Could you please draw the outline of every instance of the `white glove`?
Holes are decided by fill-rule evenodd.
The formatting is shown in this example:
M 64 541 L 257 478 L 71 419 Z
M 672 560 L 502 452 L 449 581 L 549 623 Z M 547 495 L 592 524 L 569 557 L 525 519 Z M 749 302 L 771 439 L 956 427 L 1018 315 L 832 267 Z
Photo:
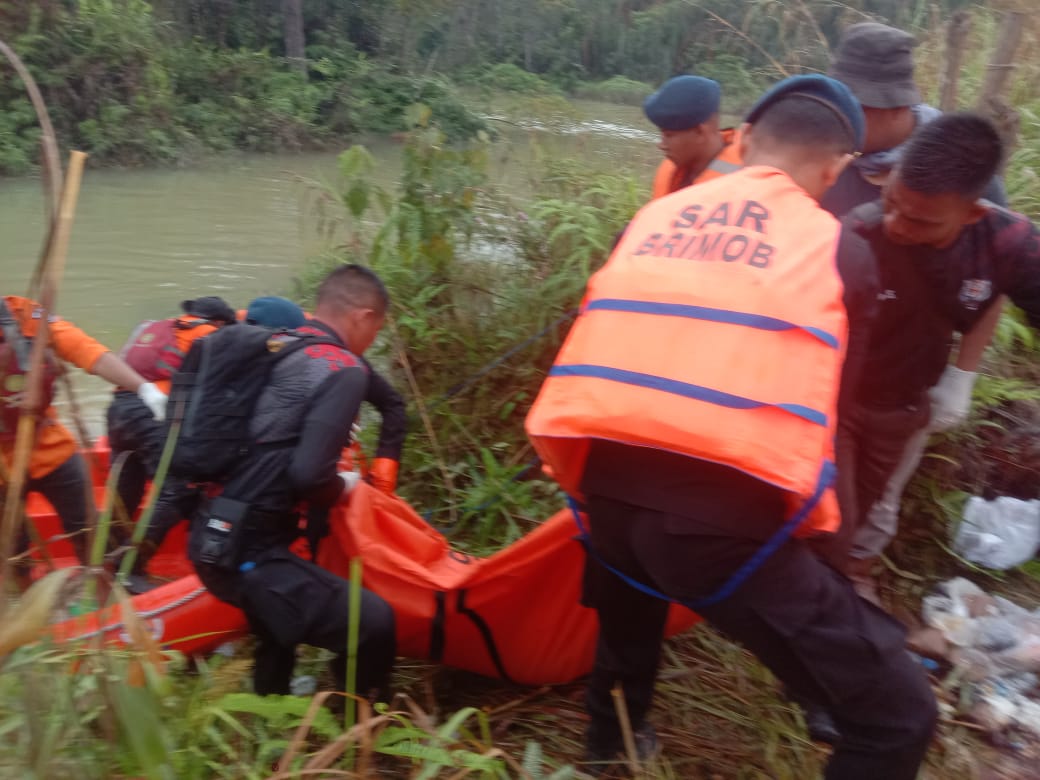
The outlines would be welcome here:
M 357 471 L 343 471 L 337 473 L 344 481 L 344 486 L 340 496 L 340 501 L 347 499 L 351 493 L 361 481 L 361 474 Z
M 973 389 L 977 376 L 976 372 L 964 371 L 951 364 L 946 367 L 938 383 L 928 391 L 931 401 L 931 419 L 928 427 L 933 431 L 946 431 L 958 425 L 966 419 L 970 410 Z
M 362 431 L 362 427 L 359 423 L 355 422 L 351 426 L 351 441 L 353 442 L 359 440 Z
M 166 408 L 168 400 L 168 396 L 159 389 L 154 383 L 147 382 L 140 385 L 137 391 L 138 396 L 153 414 L 154 418 L 159 421 L 163 421 L 165 417 Z

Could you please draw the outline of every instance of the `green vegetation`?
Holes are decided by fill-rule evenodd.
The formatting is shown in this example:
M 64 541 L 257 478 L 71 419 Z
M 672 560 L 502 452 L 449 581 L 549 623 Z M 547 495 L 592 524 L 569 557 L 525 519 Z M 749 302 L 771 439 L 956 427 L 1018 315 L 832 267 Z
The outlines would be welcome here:
M 340 156 L 340 181 L 332 188 L 312 187 L 312 204 L 330 238 L 343 249 L 319 260 L 299 282 L 298 297 L 307 304 L 314 287 L 330 264 L 356 260 L 377 269 L 393 292 L 392 314 L 385 339 L 375 354 L 407 396 L 414 415 L 403 471 L 408 475 L 401 492 L 415 505 L 433 511 L 432 519 L 459 532 L 458 541 L 479 552 L 502 546 L 557 510 L 563 503 L 553 484 L 537 479 L 521 423 L 569 323 L 568 313 L 576 305 L 590 272 L 606 257 L 614 237 L 642 202 L 644 188 L 629 177 L 611 174 L 590 175 L 558 164 L 545 176 L 542 195 L 522 211 L 487 188 L 484 146 L 450 149 L 427 111 L 420 110 L 404 151 L 404 168 L 397 192 L 386 192 L 369 183 L 372 158 L 359 146 Z
M 552 766 L 534 741 L 518 748 L 515 759 L 493 744 L 491 717 L 475 707 L 462 708 L 439 722 L 404 695 L 391 708 L 383 705 L 375 713 L 364 703 L 357 725 L 345 730 L 328 708 L 330 694 L 261 697 L 241 691 L 250 664 L 246 658 L 198 660 L 190 673 L 181 657 L 164 657 L 152 651 L 117 651 L 94 648 L 37 646 L 18 649 L 7 658 L 0 682 L 0 774 L 6 777 L 89 780 L 142 777 L 151 780 L 229 780 L 302 777 L 368 777 L 373 770 L 394 777 L 427 778 L 454 776 L 465 770 L 470 776 L 497 780 L 515 777 L 562 780 L 575 776 L 572 768 Z
M 177 36 L 145 0 L 80 0 L 69 4 L 31 5 L 10 21 L 0 15 L 0 37 L 9 40 L 40 84 L 60 141 L 67 146 L 85 149 L 99 162 L 126 165 L 183 161 L 201 153 L 234 149 L 260 151 L 341 145 L 344 136 L 366 132 L 389 133 L 406 128 L 405 111 L 419 101 L 436 107 L 444 129 L 453 139 L 464 140 L 486 129 L 484 122 L 460 102 L 451 86 L 435 76 L 405 76 L 371 60 L 348 41 L 316 35 L 308 50 L 307 69 L 301 72 L 265 48 L 217 46 L 202 39 Z M 0 172 L 19 173 L 28 170 L 36 160 L 38 129 L 20 81 L 6 69 L 0 72 Z
M 407 130 L 406 110 L 419 101 L 433 108 L 449 140 L 464 140 L 485 129 L 479 105 L 467 107 L 452 84 L 479 86 L 487 92 L 546 97 L 563 93 L 636 104 L 656 85 L 677 72 L 698 72 L 722 82 L 725 112 L 738 115 L 776 75 L 825 68 L 828 45 L 848 23 L 875 16 L 922 32 L 965 0 L 944 0 L 931 4 L 873 0 L 836 4 L 823 0 L 733 2 L 729 0 L 437 0 L 280 0 L 48 0 L 0 5 L 0 37 L 15 48 L 40 83 L 63 144 L 90 152 L 95 163 L 125 165 L 190 161 L 206 153 L 234 149 L 262 151 L 338 146 L 353 135 Z M 37 130 L 20 84 L 5 68 L 0 75 L 0 173 L 24 173 L 37 163 Z
M 615 235 L 645 198 L 646 183 L 618 171 L 586 170 L 566 161 L 552 161 L 534 175 L 539 189 L 530 203 L 514 204 L 494 190 L 486 174 L 487 141 L 483 122 L 460 102 L 452 85 L 540 100 L 560 100 L 561 93 L 632 103 L 676 70 L 694 69 L 721 80 L 733 111 L 776 75 L 770 56 L 792 70 L 820 67 L 837 29 L 867 11 L 925 32 L 918 58 L 925 92 L 934 98 L 942 40 L 928 4 L 881 0 L 843 4 L 661 0 L 426 0 L 216 2 L 212 0 L 55 0 L 0 6 L 0 35 L 12 41 L 40 79 L 64 143 L 86 145 L 97 158 L 120 164 L 174 161 L 212 150 L 297 148 L 337 144 L 359 132 L 405 132 L 403 177 L 394 189 L 372 184 L 373 159 L 358 145 L 341 155 L 337 182 L 310 187 L 310 211 L 318 217 L 330 248 L 301 274 L 296 296 L 307 303 L 325 269 L 347 260 L 371 264 L 388 280 L 394 299 L 391 322 L 373 357 L 407 395 L 414 416 L 400 491 L 461 546 L 480 555 L 507 543 L 559 508 L 562 496 L 533 467 L 521 424 L 591 272 L 604 260 Z M 366 717 L 346 736 L 318 697 L 260 699 L 247 694 L 248 645 L 231 658 L 186 663 L 174 657 L 164 678 L 153 648 L 143 641 L 143 654 L 42 646 L 21 648 L 4 657 L 0 682 L 0 775 L 35 777 L 290 777 L 309 767 L 331 778 L 370 768 L 390 776 L 567 777 L 581 756 L 581 684 L 533 692 L 413 662 L 401 663 L 396 686 L 413 697 Z M 884 597 L 903 617 L 916 613 L 918 597 L 936 581 L 967 569 L 943 548 L 967 493 L 1035 491 L 1040 408 L 1038 341 L 1014 311 L 1005 316 L 978 388 L 971 424 L 937 440 L 904 505 L 904 531 L 893 547 Z M 776 682 L 742 651 L 702 627 L 667 645 L 655 715 L 666 753 L 643 777 L 799 778 L 815 776 L 826 754 L 807 740 L 798 714 L 778 696 Z M 1011 92 L 1022 113 L 1022 143 L 1007 169 L 1012 205 L 1040 218 L 1037 183 L 1040 160 L 1040 62 L 1031 51 Z M 0 170 L 23 171 L 35 162 L 36 130 L 19 85 L 7 75 L 0 88 Z M 961 724 L 945 721 L 930 759 L 933 777 L 974 779 L 987 754 Z M 995 27 L 979 13 L 962 86 L 962 103 L 974 101 Z M 982 583 L 1020 599 L 1040 595 L 1035 563 Z M 283 15 L 294 4 L 305 19 L 305 70 L 284 41 Z M 303 658 L 300 671 L 320 676 L 324 656 Z M 963 4 L 935 4 L 939 14 Z M 719 21 L 730 21 L 754 46 Z

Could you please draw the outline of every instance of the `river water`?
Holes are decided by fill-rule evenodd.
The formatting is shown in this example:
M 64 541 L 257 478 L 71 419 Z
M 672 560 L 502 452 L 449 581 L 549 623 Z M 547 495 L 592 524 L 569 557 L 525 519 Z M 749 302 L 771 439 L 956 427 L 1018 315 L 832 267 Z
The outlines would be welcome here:
M 324 248 L 307 205 L 308 180 L 334 180 L 335 153 L 288 155 L 230 155 L 181 169 L 94 170 L 86 168 L 56 310 L 107 346 L 117 350 L 138 321 L 176 315 L 180 300 L 207 294 L 220 295 L 239 308 L 257 295 L 286 293 L 303 260 Z M 627 170 L 648 182 L 659 157 L 654 133 L 638 108 L 576 100 L 573 116 L 494 123 L 500 134 L 488 155 L 491 185 L 521 204 L 529 195 L 546 159 L 576 158 L 605 168 Z M 40 182 L 34 178 L 0 180 L 0 276 L 3 294 L 24 294 L 43 239 L 44 213 Z M 78 399 L 89 427 L 99 433 L 110 390 L 104 382 L 76 371 L 73 376 Z M 401 145 L 387 139 L 367 139 L 364 143 L 378 161 L 373 179 L 386 188 L 393 188 L 401 167 Z

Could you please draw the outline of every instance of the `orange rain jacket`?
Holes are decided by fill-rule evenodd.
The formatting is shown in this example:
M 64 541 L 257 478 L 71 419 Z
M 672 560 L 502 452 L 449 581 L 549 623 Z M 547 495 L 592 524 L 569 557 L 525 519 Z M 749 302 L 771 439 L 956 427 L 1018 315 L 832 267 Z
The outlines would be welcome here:
M 743 166 L 739 148 L 740 132 L 735 127 L 721 130 L 725 145 L 719 154 L 692 182 L 688 182 L 689 170 L 680 169 L 669 159 L 664 159 L 656 171 L 652 187 L 652 199 L 656 199 L 693 184 L 703 183 L 738 170 Z
M 77 451 L 77 445 L 71 433 L 59 423 L 53 405 L 43 411 L 29 467 L 29 476 L 34 479 L 47 475 L 71 457 Z M 50 346 L 58 357 L 90 372 L 99 358 L 110 350 L 70 323 L 53 314 L 49 318 Z M 27 338 L 34 338 L 38 330 L 43 311 L 39 304 L 24 297 L 5 296 L 4 301 Z M 0 441 L 0 455 L 8 468 L 12 465 L 14 439 Z M 3 399 L 4 403 L 20 402 L 20 392 L 8 393 L 5 388 Z
M 657 448 L 736 468 L 788 492 L 795 511 L 815 493 L 825 463 L 832 463 L 840 373 L 847 341 L 847 321 L 835 256 L 841 226 L 781 170 L 757 165 L 651 202 L 636 215 L 605 266 L 591 278 L 581 312 L 558 355 L 526 421 L 527 432 L 547 469 L 571 495 L 578 495 L 591 437 Z M 828 496 L 798 531 L 835 531 L 839 521 L 833 496 Z

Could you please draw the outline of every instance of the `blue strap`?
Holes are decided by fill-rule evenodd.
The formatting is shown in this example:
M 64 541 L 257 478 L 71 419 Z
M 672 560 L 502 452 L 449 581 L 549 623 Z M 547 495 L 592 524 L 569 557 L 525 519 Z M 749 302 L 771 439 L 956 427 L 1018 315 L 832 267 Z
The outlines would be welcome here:
M 800 404 L 774 404 L 755 400 L 709 388 L 659 376 L 598 365 L 586 364 L 557 364 L 550 369 L 549 376 L 560 377 L 583 377 L 603 379 L 643 387 L 735 409 L 753 409 L 765 407 L 776 408 L 823 427 L 828 425 L 827 414 Z
M 722 309 L 717 309 L 693 305 L 655 302 L 624 299 L 598 299 L 586 303 L 585 311 L 612 311 L 680 317 L 722 323 L 739 325 L 762 330 L 773 331 L 801 330 L 813 336 L 831 348 L 838 349 L 841 343 L 836 336 L 818 328 L 800 325 L 772 317 Z
M 818 504 L 825 491 L 834 481 L 836 470 L 834 463 L 826 461 L 821 468 L 817 485 L 813 494 L 788 521 L 783 524 L 745 563 L 741 565 L 721 587 L 713 594 L 690 601 L 678 601 L 683 605 L 695 611 L 717 604 L 730 596 L 778 549 L 784 544 Z M 640 592 L 665 601 L 676 600 L 651 587 L 637 581 L 604 561 L 593 549 L 589 533 L 581 517 L 577 502 L 568 495 L 568 502 L 579 530 L 579 538 L 588 553 L 601 565 Z

